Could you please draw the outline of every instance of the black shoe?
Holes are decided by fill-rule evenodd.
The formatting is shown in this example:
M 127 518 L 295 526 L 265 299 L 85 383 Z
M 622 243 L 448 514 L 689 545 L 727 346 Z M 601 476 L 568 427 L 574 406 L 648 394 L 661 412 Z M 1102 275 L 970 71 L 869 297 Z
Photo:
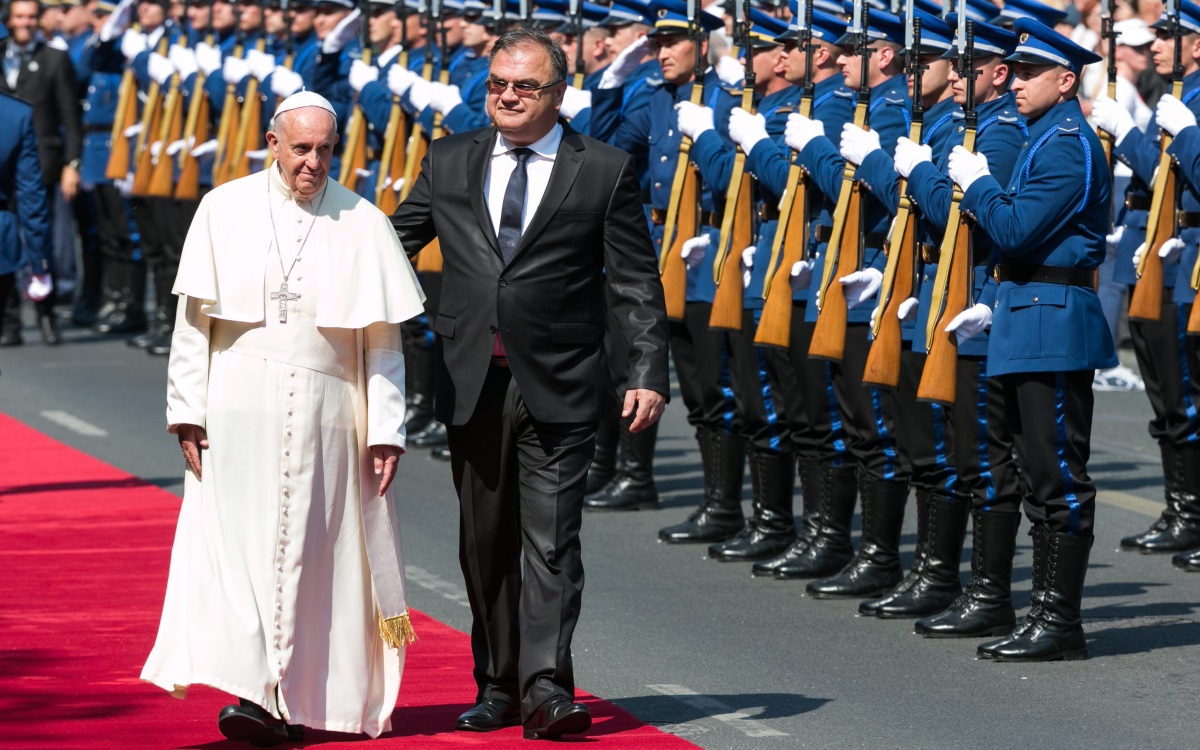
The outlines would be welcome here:
M 520 703 L 504 701 L 496 698 L 484 698 L 481 702 L 462 714 L 458 719 L 455 728 L 460 731 L 488 732 L 507 727 L 515 726 L 520 723 Z
M 0 335 L 0 347 L 14 347 L 23 345 L 24 341 L 19 330 L 14 331 L 10 330 L 5 330 Z
M 854 557 L 854 549 L 850 540 L 850 529 L 858 492 L 857 470 L 847 466 L 836 467 L 828 463 L 816 465 L 812 478 L 806 479 L 805 492 L 813 494 L 816 505 L 815 530 L 810 536 L 810 542 L 806 547 L 790 549 L 790 559 L 781 561 L 774 567 L 774 576 L 781 580 L 820 578 L 838 572 Z
M 708 556 L 723 562 L 741 562 L 763 560 L 777 557 L 789 547 L 796 537 L 793 513 L 793 494 L 796 471 L 795 457 L 792 453 L 776 454 L 756 451 L 751 454 L 750 460 L 753 494 L 752 515 L 741 532 L 732 539 L 709 546 Z
M 1011 576 L 1015 547 L 1015 540 L 1020 521 L 1020 513 L 1002 513 L 977 510 L 973 512 L 974 524 L 970 580 L 963 592 L 945 610 L 916 622 L 914 628 L 916 634 L 929 638 L 946 638 L 997 637 L 1011 632 L 1016 623 L 1011 597 Z
M 257 746 L 270 746 L 286 741 L 288 737 L 284 723 L 259 706 L 242 698 L 238 704 L 228 705 L 221 710 L 218 716 L 218 728 L 227 739 L 238 741 L 250 741 Z
M 574 703 L 564 696 L 555 696 L 546 700 L 523 725 L 524 729 L 523 738 L 528 740 L 547 739 L 556 739 L 565 734 L 580 734 L 591 727 L 591 717 L 587 708 L 582 704 Z
M 168 356 L 171 351 L 171 346 L 173 334 L 173 330 L 166 330 L 157 335 L 146 349 L 147 354 L 154 356 Z
M 688 543 L 714 543 L 731 538 L 741 530 L 744 524 L 741 502 L 741 496 L 746 458 L 744 441 L 741 437 L 719 430 L 702 430 L 697 433 L 704 477 L 704 498 L 699 508 L 692 512 L 685 522 L 661 529 L 658 534 L 659 541 L 673 544 Z
M 1200 549 L 1196 549 L 1188 552 L 1183 552 L 1173 556 L 1172 562 L 1175 567 L 1188 572 L 1200 572 Z
M 409 437 L 408 441 L 408 445 L 417 448 L 434 448 L 443 447 L 448 444 L 448 439 L 445 425 L 435 420 L 431 422 L 427 428 Z
M 812 598 L 868 598 L 880 596 L 902 580 L 903 574 L 899 559 L 899 541 L 908 491 L 908 482 L 873 480 L 868 483 L 862 499 L 862 533 L 859 550 L 853 559 L 835 576 L 809 583 L 805 589 Z
M 442 446 L 444 447 L 438 447 L 431 450 L 431 458 L 435 460 L 444 461 L 451 461 L 451 453 L 448 447 Z
M 1034 546 L 1035 558 L 1041 555 L 1044 586 L 1040 597 L 1022 622 L 1008 637 L 982 645 L 976 650 L 979 656 L 999 661 L 1032 662 L 1067 660 L 1082 660 L 1087 658 L 1087 644 L 1080 613 L 1082 595 L 1092 538 L 1042 531 L 1042 544 Z
M 923 559 L 916 569 L 916 575 L 911 585 L 892 596 L 877 600 L 873 609 L 874 615 L 884 619 L 901 619 L 922 617 L 940 612 L 950 605 L 962 592 L 959 571 L 967 521 L 970 514 L 970 501 L 966 498 L 930 494 L 926 504 L 928 535 Z
M 43 343 L 48 346 L 58 346 L 62 341 L 55 316 L 52 313 L 38 316 L 38 325 L 41 335 Z

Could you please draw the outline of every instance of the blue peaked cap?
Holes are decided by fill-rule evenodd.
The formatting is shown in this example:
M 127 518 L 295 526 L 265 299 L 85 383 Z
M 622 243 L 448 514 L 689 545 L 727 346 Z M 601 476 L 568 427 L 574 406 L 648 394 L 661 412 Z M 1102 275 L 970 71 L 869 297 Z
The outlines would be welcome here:
M 1025 18 L 1033 19 L 1048 27 L 1066 19 L 1067 13 L 1063 11 L 1033 0 L 1006 0 L 1003 8 L 988 21 L 993 24 L 998 25 L 1013 23 L 1018 19 Z
M 1007 57 L 1012 54 L 1017 45 L 1017 35 L 1011 30 L 981 22 L 974 22 L 973 26 L 974 34 L 974 49 L 976 57 L 993 56 Z M 950 26 L 956 29 L 958 17 L 956 13 L 950 13 L 945 20 Z M 957 50 L 952 42 L 951 47 L 943 57 L 949 59 L 957 58 Z
M 1102 57 L 1076 43 L 1043 24 L 1031 18 L 1020 18 L 1016 20 L 1014 29 L 1019 40 L 1012 54 L 1005 58 L 1006 61 L 1045 65 L 1057 65 L 1068 68 L 1078 74 L 1085 65 L 1101 61 Z
M 684 32 L 688 30 L 687 9 L 687 3 L 683 0 L 652 0 L 650 7 L 651 15 L 654 19 L 654 29 L 647 35 L 675 34 Z M 704 29 L 708 31 L 724 28 L 723 20 L 711 14 L 698 9 L 697 13 L 698 19 Z
M 819 5 L 814 3 L 812 15 L 812 36 L 816 40 L 835 45 L 846 34 L 847 22 L 840 14 L 840 8 L 838 15 L 831 15 L 818 10 Z M 777 41 L 798 40 L 803 26 L 804 18 L 799 14 L 798 5 L 798 0 L 791 0 L 790 5 L 793 16 L 787 30 L 777 37 Z

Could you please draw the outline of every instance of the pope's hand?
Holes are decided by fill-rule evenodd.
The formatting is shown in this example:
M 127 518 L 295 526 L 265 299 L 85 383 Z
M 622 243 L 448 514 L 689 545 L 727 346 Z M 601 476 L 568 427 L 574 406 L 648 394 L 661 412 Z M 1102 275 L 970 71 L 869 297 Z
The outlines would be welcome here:
M 281 65 L 277 65 L 271 76 L 271 89 L 276 96 L 286 98 L 301 90 L 304 85 L 303 76 Z
M 766 130 L 765 117 L 761 114 L 753 114 L 739 107 L 731 111 L 729 121 L 729 134 L 731 139 L 742 148 L 743 153 L 749 154 L 758 143 L 769 137 Z
M 638 388 L 626 390 L 622 412 L 622 419 L 635 416 L 628 429 L 632 433 L 637 433 L 656 423 L 663 413 L 665 406 L 665 400 L 662 394 L 649 389 Z
M 983 303 L 978 303 L 958 314 L 945 328 L 946 333 L 955 333 L 959 345 L 990 327 L 992 320 L 992 312 L 990 307 Z
M 809 287 L 815 262 L 811 260 L 802 260 L 794 263 L 790 271 L 790 276 L 789 281 L 793 293 L 805 290 Z
M 713 110 L 707 107 L 693 104 L 689 101 L 684 101 L 676 105 L 679 131 L 694 141 L 704 132 L 714 129 L 714 117 Z
M 754 259 L 757 248 L 754 246 L 749 246 L 743 250 L 740 261 L 740 265 L 742 273 L 742 285 L 744 290 L 750 286 L 754 264 Z
M 612 63 L 604 72 L 598 87 L 600 89 L 610 89 L 622 86 L 628 78 L 640 65 L 650 42 L 649 37 L 643 36 L 619 53 Z
M 197 425 L 189 424 L 182 424 L 174 427 L 174 431 L 178 438 L 185 460 L 186 466 L 195 476 L 198 480 L 202 478 L 202 467 L 201 450 L 209 448 L 209 443 L 205 429 Z
M 799 152 L 803 150 L 813 138 L 825 135 L 823 122 L 806 117 L 798 113 L 791 113 L 788 118 L 785 130 L 785 142 L 792 149 Z
M 948 172 L 951 179 L 960 186 L 961 190 L 965 193 L 976 180 L 990 173 L 986 156 L 982 154 L 973 154 L 960 145 L 954 147 L 950 154 L 948 161 Z
M 559 111 L 560 115 L 568 119 L 573 119 L 582 111 L 592 106 L 592 96 L 591 92 L 585 89 L 577 89 L 569 85 L 565 90 L 562 104 Z
M 919 306 L 919 299 L 915 297 L 908 297 L 898 306 L 897 313 L 898 318 L 903 322 L 907 322 L 915 318 L 917 314 Z
M 1168 132 L 1173 136 L 1177 136 L 1184 128 L 1197 126 L 1196 116 L 1182 101 L 1169 94 L 1161 96 L 1156 107 L 1155 118 L 1159 127 Z
M 931 147 L 927 145 L 920 145 L 906 137 L 898 137 L 894 158 L 895 171 L 903 178 L 908 179 L 913 169 L 920 163 L 932 161 Z
M 374 470 L 375 475 L 380 476 L 380 483 L 378 489 L 378 496 L 383 496 L 392 482 L 396 474 L 400 455 L 405 452 L 399 447 L 387 445 L 375 445 L 369 447 L 373 458 Z
M 841 137 L 839 150 L 843 158 L 857 165 L 861 165 L 870 153 L 881 148 L 878 133 L 870 129 L 865 130 L 851 123 L 845 123 Z
M 685 262 L 686 267 L 690 269 L 694 268 L 702 262 L 706 254 L 706 251 L 711 241 L 711 237 L 706 234 L 689 239 L 684 242 L 680 252 L 681 257 Z
M 357 8 L 338 23 L 330 33 L 321 43 L 321 51 L 326 54 L 331 54 L 340 52 L 346 44 L 358 34 L 361 12 Z
M 837 279 L 843 286 L 848 308 L 852 309 L 873 297 L 878 292 L 882 285 L 883 275 L 878 269 L 867 268 Z
M 1126 108 L 1114 100 L 1106 97 L 1100 97 L 1093 100 L 1091 117 L 1097 127 L 1113 135 L 1115 143 L 1119 144 L 1124 137 L 1135 125 L 1132 115 Z

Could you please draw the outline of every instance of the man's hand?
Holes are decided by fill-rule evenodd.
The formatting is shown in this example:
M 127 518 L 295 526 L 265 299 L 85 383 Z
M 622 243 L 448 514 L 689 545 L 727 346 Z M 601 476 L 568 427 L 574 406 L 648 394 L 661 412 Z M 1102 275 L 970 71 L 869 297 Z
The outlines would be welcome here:
M 785 133 L 785 142 L 792 149 L 798 152 L 803 150 L 808 143 L 814 138 L 825 135 L 823 122 L 806 117 L 798 113 L 792 113 L 788 117 Z
M 1114 100 L 1106 97 L 1100 97 L 1092 101 L 1092 120 L 1097 127 L 1113 135 L 1115 143 L 1119 144 L 1127 133 L 1136 126 L 1129 111 L 1124 107 Z
M 846 123 L 842 132 L 839 151 L 843 158 L 857 165 L 861 165 L 867 156 L 872 152 L 881 148 L 878 132 L 871 130 L 865 130 L 851 123 Z
M 177 426 L 175 431 L 178 437 L 179 443 L 183 453 L 187 467 L 194 474 L 197 479 L 201 479 L 202 473 L 202 463 L 200 451 L 209 447 L 206 431 L 199 425 L 183 424 Z
M 375 445 L 370 447 L 374 465 L 374 473 L 381 478 L 377 496 L 383 496 L 392 482 L 396 474 L 399 458 L 404 451 L 396 446 L 384 445 Z
M 849 309 L 856 307 L 876 295 L 882 285 L 883 275 L 877 268 L 867 268 L 837 279 L 845 288 L 844 292 Z
M 73 166 L 67 165 L 61 170 L 60 181 L 60 187 L 64 198 L 68 201 L 75 199 L 81 179 L 80 172 Z
M 932 162 L 932 149 L 927 145 L 920 145 L 905 137 L 898 137 L 895 151 L 894 162 L 895 171 L 907 180 L 915 166 L 921 162 Z
M 636 412 L 636 416 L 628 428 L 631 433 L 637 433 L 656 423 L 663 413 L 665 406 L 665 400 L 662 394 L 651 389 L 627 389 L 622 410 L 622 418 L 627 418 Z
M 1156 107 L 1155 119 L 1160 128 L 1169 132 L 1173 137 L 1178 135 L 1184 128 L 1197 126 L 1197 118 L 1184 102 L 1167 93 L 1161 97 Z

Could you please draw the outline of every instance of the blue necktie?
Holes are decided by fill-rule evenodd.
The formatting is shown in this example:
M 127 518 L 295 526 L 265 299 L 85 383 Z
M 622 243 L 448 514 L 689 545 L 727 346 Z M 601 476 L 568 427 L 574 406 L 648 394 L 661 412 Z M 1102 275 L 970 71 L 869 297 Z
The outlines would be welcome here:
M 505 263 L 510 261 L 519 243 L 522 232 L 522 217 L 527 185 L 527 162 L 534 152 L 528 148 L 514 148 L 511 152 L 517 159 L 517 165 L 511 175 L 503 199 L 497 240 Z

